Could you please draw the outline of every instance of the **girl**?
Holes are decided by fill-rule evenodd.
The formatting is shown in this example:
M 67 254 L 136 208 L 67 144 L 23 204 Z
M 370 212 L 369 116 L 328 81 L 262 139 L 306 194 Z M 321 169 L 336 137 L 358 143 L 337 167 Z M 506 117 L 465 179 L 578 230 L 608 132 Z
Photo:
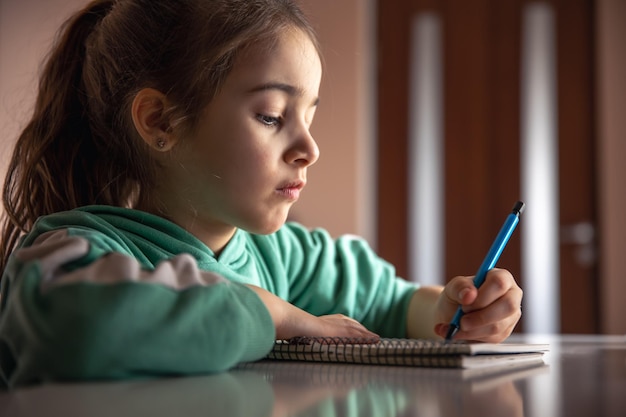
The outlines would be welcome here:
M 293 0 L 95 0 L 66 22 L 44 69 L 33 117 L 17 141 L 4 187 L 5 220 L 1 245 L 3 277 L 0 304 L 0 370 L 8 386 L 57 379 L 129 378 L 133 376 L 216 372 L 266 356 L 275 340 L 300 335 L 414 337 L 442 337 L 459 303 L 466 308 L 458 338 L 497 342 L 507 338 L 520 317 L 521 291 L 508 271 L 492 270 L 478 292 L 469 277 L 456 277 L 445 287 L 420 287 L 396 277 L 392 266 L 377 257 L 362 240 L 346 237 L 332 240 L 327 233 L 284 221 L 306 183 L 307 170 L 318 158 L 319 150 L 309 131 L 317 107 L 322 68 L 316 36 Z

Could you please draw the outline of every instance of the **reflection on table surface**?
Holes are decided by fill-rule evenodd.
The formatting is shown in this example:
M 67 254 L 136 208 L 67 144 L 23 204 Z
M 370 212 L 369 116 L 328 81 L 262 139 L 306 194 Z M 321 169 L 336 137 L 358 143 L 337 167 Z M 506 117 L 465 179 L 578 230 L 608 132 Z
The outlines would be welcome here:
M 258 362 L 223 374 L 180 378 L 71 384 L 49 384 L 0 393 L 0 417 L 50 416 L 234 416 L 257 417 L 292 416 L 391 416 L 508 416 L 562 417 L 577 416 L 626 416 L 626 337 L 516 336 L 513 342 L 550 343 L 552 349 L 545 357 L 546 365 L 510 370 L 493 374 L 479 374 L 460 370 L 364 365 L 349 365 L 285 362 Z

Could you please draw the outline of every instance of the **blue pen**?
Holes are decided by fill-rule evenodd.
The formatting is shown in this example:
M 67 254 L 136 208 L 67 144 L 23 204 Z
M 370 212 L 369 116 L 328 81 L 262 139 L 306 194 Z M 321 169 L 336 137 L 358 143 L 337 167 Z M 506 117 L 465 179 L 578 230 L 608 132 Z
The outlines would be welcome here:
M 519 221 L 519 217 L 525 206 L 523 202 L 519 201 L 514 204 L 511 215 L 509 214 L 485 258 L 479 268 L 473 280 L 475 287 L 479 288 L 483 283 L 489 270 L 493 269 L 503 251 Z M 450 323 L 450 327 L 446 336 L 446 341 L 450 341 L 460 328 L 460 321 L 464 313 L 460 305 Z

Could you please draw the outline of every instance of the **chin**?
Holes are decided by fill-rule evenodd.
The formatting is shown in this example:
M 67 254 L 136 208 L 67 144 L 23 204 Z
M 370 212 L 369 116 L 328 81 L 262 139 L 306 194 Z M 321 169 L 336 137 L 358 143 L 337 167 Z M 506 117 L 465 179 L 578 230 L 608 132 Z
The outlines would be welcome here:
M 272 234 L 279 230 L 284 225 L 288 218 L 289 210 L 281 209 L 280 211 L 274 208 L 261 212 L 258 210 L 252 213 L 248 213 L 246 217 L 241 217 L 238 227 L 251 233 L 262 235 L 267 235 Z
M 278 231 L 282 225 L 281 226 L 269 228 L 242 228 L 248 232 L 257 235 L 269 235 L 274 233 Z
M 284 218 L 279 220 L 275 219 L 271 221 L 267 221 L 263 224 L 259 224 L 249 225 L 249 227 L 243 227 L 248 231 L 255 234 L 264 235 L 268 235 L 276 232 L 285 224 L 286 218 Z
M 286 223 L 283 221 L 281 223 L 266 227 L 262 229 L 263 230 L 258 233 L 261 234 L 268 235 L 276 232 Z

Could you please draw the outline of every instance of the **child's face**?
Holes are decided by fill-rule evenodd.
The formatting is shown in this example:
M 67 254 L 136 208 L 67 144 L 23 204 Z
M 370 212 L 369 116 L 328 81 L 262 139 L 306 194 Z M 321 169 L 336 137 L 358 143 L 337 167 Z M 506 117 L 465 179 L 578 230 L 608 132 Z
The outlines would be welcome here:
M 255 48 L 239 58 L 219 93 L 205 109 L 197 130 L 189 137 L 184 137 L 176 155 L 174 193 L 180 200 L 176 203 L 187 218 L 174 219 L 202 239 L 217 231 L 232 234 L 235 227 L 262 234 L 275 232 L 285 221 L 290 208 L 297 199 L 306 182 L 307 168 L 318 160 L 319 150 L 309 130 L 315 114 L 322 72 L 321 61 L 313 44 L 302 32 L 293 30 L 285 33 L 273 49 Z

